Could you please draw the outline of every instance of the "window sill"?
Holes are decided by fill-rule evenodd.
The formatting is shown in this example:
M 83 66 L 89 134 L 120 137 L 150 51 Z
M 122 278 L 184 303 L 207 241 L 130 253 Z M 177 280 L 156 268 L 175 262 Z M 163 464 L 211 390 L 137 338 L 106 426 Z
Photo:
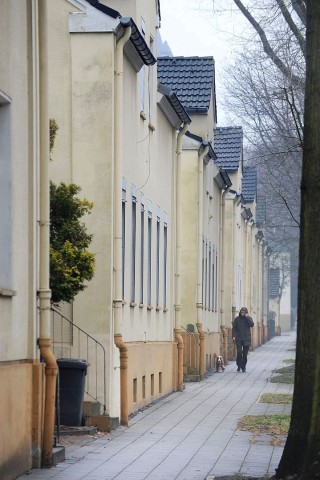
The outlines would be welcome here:
M 147 310 L 152 310 L 154 307 L 150 305 L 147 305 Z
M 155 131 L 155 126 L 151 123 L 149 123 L 148 126 L 149 130 L 154 131 Z
M 140 117 L 144 120 L 147 120 L 147 116 L 142 110 L 140 113 Z
M 136 303 L 131 301 L 130 303 L 130 307 L 135 307 L 138 305 Z
M 144 308 L 145 305 L 142 303 L 140 303 L 139 306 L 139 308 Z
M 162 309 L 162 307 L 158 306 L 156 306 L 156 311 L 161 311 Z
M 12 297 L 17 295 L 17 291 L 11 289 L 7 289 L 3 288 L 0 287 L 0 297 Z

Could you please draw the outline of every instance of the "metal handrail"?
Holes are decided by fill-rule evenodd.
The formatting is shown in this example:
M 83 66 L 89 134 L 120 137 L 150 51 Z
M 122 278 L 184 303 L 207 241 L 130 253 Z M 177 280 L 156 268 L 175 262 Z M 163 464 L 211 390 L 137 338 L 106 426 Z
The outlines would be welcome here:
M 72 321 L 67 318 L 52 305 L 51 307 L 52 315 L 52 329 L 53 333 L 52 337 L 53 349 L 54 355 L 59 348 L 64 351 L 67 347 L 69 351 L 69 357 L 71 358 L 72 349 L 75 348 L 75 340 L 74 329 L 77 333 L 77 358 L 85 360 L 89 363 L 90 354 L 92 354 L 91 344 L 93 345 L 95 360 L 95 383 L 94 387 L 95 391 L 90 390 L 90 377 L 91 379 L 90 369 L 88 369 L 87 376 L 88 381 L 86 382 L 87 386 L 85 393 L 91 398 L 100 404 L 103 408 L 103 414 L 106 414 L 106 355 L 104 346 L 93 337 Z M 98 386 L 99 382 L 98 377 L 98 365 L 99 349 L 103 360 L 103 399 L 100 398 L 98 394 Z M 63 322 L 71 328 L 72 336 L 70 342 L 66 342 L 63 335 L 64 331 L 63 326 Z M 58 315 L 60 319 L 60 342 L 55 339 L 55 315 Z M 85 335 L 85 344 L 86 350 L 85 355 L 82 355 L 81 341 L 80 334 Z

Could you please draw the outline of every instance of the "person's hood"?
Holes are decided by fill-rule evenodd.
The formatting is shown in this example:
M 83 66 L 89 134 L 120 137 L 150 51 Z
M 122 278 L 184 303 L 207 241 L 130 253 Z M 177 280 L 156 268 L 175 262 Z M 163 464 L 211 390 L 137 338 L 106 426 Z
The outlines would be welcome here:
M 248 313 L 248 309 L 245 307 L 241 307 L 241 309 L 239 311 L 239 316 L 241 311 L 246 311 L 244 312 Z

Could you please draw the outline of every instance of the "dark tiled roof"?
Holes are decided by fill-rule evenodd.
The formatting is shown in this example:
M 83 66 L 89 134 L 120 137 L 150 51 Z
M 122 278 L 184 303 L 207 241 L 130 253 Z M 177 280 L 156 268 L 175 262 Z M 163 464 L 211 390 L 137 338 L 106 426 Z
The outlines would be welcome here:
M 258 195 L 257 197 L 256 216 L 256 220 L 257 224 L 262 225 L 264 225 L 266 222 L 266 211 L 267 213 L 266 204 L 266 196 L 264 195 Z
M 256 196 L 257 180 L 257 174 L 256 167 L 245 167 L 243 171 L 242 188 L 242 192 L 244 199 L 245 203 L 250 203 L 254 202 Z
M 280 287 L 280 269 L 278 268 L 270 268 L 269 271 L 269 297 L 271 298 L 275 298 L 279 297 Z
M 220 166 L 229 172 L 235 171 L 239 169 L 242 151 L 243 139 L 243 134 L 242 127 L 217 127 L 215 131 L 214 148 L 217 155 L 217 162 L 219 166 Z
M 214 89 L 214 61 L 213 57 L 160 57 L 157 59 L 158 77 L 158 81 L 163 84 L 167 85 L 176 93 L 188 112 L 189 113 L 200 113 L 207 114 L 210 106 L 211 96 Z

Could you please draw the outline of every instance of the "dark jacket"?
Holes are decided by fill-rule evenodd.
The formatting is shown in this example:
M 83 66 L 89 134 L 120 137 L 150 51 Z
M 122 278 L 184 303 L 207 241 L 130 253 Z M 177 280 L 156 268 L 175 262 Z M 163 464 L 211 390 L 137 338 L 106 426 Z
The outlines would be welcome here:
M 254 325 L 253 319 L 249 316 L 241 316 L 240 314 L 234 319 L 232 331 L 232 336 L 235 340 L 236 344 L 238 345 L 251 346 L 251 329 Z

